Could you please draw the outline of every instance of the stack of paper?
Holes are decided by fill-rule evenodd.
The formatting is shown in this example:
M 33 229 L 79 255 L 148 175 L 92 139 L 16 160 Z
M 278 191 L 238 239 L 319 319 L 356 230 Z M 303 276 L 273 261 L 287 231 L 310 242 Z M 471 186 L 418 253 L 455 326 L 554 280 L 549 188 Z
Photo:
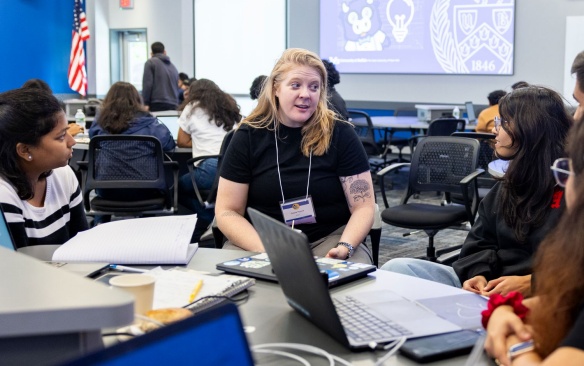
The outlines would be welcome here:
M 187 264 L 196 252 L 198 244 L 190 244 L 196 221 L 196 214 L 186 216 L 166 216 L 121 220 L 99 225 L 89 230 L 79 233 L 56 250 L 53 256 L 53 261 L 82 262 L 106 262 L 120 264 Z

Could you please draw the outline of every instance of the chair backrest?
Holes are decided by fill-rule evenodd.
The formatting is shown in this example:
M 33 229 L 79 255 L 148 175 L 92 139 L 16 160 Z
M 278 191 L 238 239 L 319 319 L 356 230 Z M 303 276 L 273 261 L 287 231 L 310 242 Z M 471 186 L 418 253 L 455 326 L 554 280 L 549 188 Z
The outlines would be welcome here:
M 449 136 L 453 133 L 457 131 L 463 131 L 466 125 L 466 121 L 464 119 L 448 118 L 440 118 L 432 121 L 429 125 L 427 133 L 427 136 Z
M 475 171 L 477 167 L 480 143 L 476 140 L 449 136 L 441 137 L 427 137 L 420 141 L 415 150 L 411 162 L 408 190 L 402 202 L 406 203 L 410 196 L 416 192 L 431 191 L 436 191 L 452 193 L 461 193 L 460 181 L 465 177 Z M 468 197 L 473 197 L 471 189 Z
M 366 112 L 359 110 L 352 109 L 348 109 L 349 117 L 350 121 L 354 126 L 354 128 L 360 139 L 368 155 L 377 155 L 382 154 L 375 140 L 374 129 L 372 121 L 370 117 Z
M 131 135 L 97 135 L 90 140 L 88 154 L 88 170 L 83 193 L 86 207 L 89 211 L 89 193 L 95 189 L 156 189 L 168 193 L 168 187 L 166 182 L 164 166 L 164 155 L 160 141 L 155 136 Z M 168 202 L 170 206 L 170 194 L 167 194 Z
M 471 138 L 476 139 L 480 144 L 478 167 L 485 170 L 484 175 L 478 178 L 479 184 L 481 186 L 486 186 L 490 187 L 495 184 L 495 179 L 488 172 L 488 164 L 495 158 L 493 146 L 495 135 L 491 133 L 473 132 L 456 132 L 451 135 L 455 137 Z

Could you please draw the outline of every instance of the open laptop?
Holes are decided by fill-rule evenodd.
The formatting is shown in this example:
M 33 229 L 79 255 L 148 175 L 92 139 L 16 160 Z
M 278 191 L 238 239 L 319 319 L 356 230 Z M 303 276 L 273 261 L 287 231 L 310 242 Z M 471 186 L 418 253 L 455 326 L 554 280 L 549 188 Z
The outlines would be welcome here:
M 62 268 L 73 273 L 83 276 L 92 278 L 100 274 L 109 268 L 109 264 L 100 262 L 84 263 L 47 262 L 55 267 Z M 0 246 L 4 247 L 17 252 L 17 248 L 15 244 L 2 208 L 0 204 Z
M 473 103 L 471 101 L 467 101 L 466 103 L 465 101 L 465 107 L 467 115 L 467 119 L 469 124 L 475 124 L 476 122 L 476 118 L 475 114 L 474 107 Z
M 312 322 L 320 329 L 348 348 L 354 349 L 367 348 L 403 337 L 411 338 L 457 331 L 460 327 L 436 315 L 420 304 L 404 298 L 390 291 L 369 291 L 356 289 L 348 295 L 331 297 L 326 283 L 322 278 L 320 272 L 309 248 L 308 240 L 306 236 L 293 230 L 284 224 L 252 208 L 248 208 L 248 213 L 260 237 L 269 257 L 274 271 L 290 306 Z
M 225 305 L 214 308 L 183 320 L 160 328 L 146 334 L 117 344 L 81 358 L 64 364 L 68 366 L 127 365 L 183 365 L 187 364 L 206 365 L 254 365 L 249 346 L 237 308 L 233 303 L 226 303 Z
M 330 288 L 356 280 L 365 277 L 367 274 L 375 271 L 376 267 L 372 265 L 322 257 L 313 257 L 322 276 L 326 279 Z M 238 258 L 217 264 L 215 268 L 229 273 L 276 282 L 278 282 L 278 279 L 272 268 L 269 257 L 266 253 L 261 253 L 255 255 Z
M 157 119 L 169 129 L 175 141 L 178 137 L 179 125 L 178 121 L 180 116 L 176 115 L 174 116 L 157 116 Z

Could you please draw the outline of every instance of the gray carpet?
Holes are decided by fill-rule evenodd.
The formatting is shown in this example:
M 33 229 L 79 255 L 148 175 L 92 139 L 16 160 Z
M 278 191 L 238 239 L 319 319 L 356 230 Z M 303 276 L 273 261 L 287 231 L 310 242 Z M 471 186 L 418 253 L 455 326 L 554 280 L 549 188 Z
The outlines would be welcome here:
M 400 228 L 383 223 L 380 246 L 379 261 L 380 266 L 388 261 L 389 259 L 403 257 L 423 257 L 426 253 L 426 248 L 428 244 L 428 237 L 425 232 L 421 232 L 404 237 L 403 234 L 413 231 L 412 230 Z M 398 173 L 391 173 L 386 176 L 385 183 L 386 190 L 390 207 L 399 204 L 407 186 L 408 170 L 403 170 Z M 462 244 L 467 236 L 468 232 L 464 230 L 445 229 L 439 232 L 435 237 L 434 243 L 436 248 L 439 249 Z M 411 200 L 408 202 L 429 202 L 439 204 L 442 197 L 434 192 L 427 192 L 420 195 L 419 199 Z M 382 211 L 384 206 L 380 191 L 379 183 L 374 181 L 377 201 Z

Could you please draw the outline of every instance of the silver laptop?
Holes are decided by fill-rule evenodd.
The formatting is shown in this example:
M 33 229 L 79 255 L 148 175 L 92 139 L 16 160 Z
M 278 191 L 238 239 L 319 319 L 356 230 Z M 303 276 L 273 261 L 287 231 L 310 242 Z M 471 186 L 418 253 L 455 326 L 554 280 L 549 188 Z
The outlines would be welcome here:
M 388 343 L 403 336 L 411 338 L 457 331 L 460 327 L 438 316 L 422 305 L 389 291 L 352 291 L 348 295 L 330 297 L 327 280 L 323 279 L 311 252 L 308 239 L 303 233 L 299 233 L 282 223 L 252 208 L 248 208 L 248 213 L 264 245 L 274 271 L 290 306 L 312 322 L 319 328 L 345 346 L 352 349 L 367 348 L 372 345 Z
M 465 108 L 467 113 L 467 117 L 468 123 L 472 124 L 476 123 L 476 118 L 475 114 L 474 107 L 473 103 L 470 101 L 466 102 L 465 103 Z
M 72 263 L 56 262 L 48 261 L 47 263 L 59 268 L 61 268 L 84 277 L 95 277 L 105 271 L 109 268 L 109 264 L 100 262 L 82 263 L 83 262 Z M 14 251 L 18 251 L 10 231 L 8 224 L 1 206 L 0 204 L 0 246 Z

